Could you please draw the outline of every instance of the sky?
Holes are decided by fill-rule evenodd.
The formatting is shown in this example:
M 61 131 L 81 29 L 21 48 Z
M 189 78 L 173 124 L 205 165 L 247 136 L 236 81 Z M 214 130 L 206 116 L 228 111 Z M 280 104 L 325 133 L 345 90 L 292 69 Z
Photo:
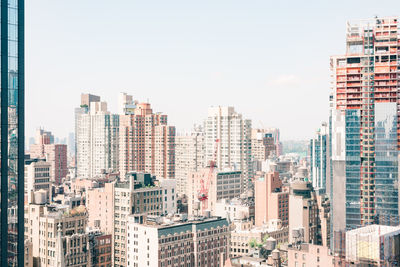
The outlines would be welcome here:
M 346 21 L 371 18 L 375 16 L 400 16 L 400 0 L 334 0 L 281 1 L 261 0 L 115 0 L 70 0 L 66 1 L 44 0 L 26 0 L 26 137 L 34 136 L 37 127 L 43 127 L 62 139 L 74 130 L 74 108 L 79 106 L 81 93 L 97 94 L 107 103 L 111 112 L 117 112 L 118 92 L 126 92 L 141 102 L 150 101 L 153 111 L 162 112 L 168 115 L 169 124 L 176 126 L 178 132 L 189 131 L 194 123 L 199 124 L 206 118 L 208 106 L 231 105 L 246 118 L 252 119 L 252 127 L 280 127 L 282 140 L 299 140 L 311 138 L 322 122 L 328 120 L 328 100 L 330 88 L 329 56 L 344 54 Z

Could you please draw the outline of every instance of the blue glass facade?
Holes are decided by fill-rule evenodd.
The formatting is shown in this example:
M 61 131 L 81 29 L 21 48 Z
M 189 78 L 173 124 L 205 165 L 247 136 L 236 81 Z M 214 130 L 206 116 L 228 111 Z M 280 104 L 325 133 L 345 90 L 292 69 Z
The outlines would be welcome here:
M 318 193 L 322 194 L 326 193 L 326 186 L 328 170 L 329 165 L 328 162 L 329 158 L 327 154 L 328 150 L 328 137 L 327 133 L 326 124 L 324 124 L 323 128 L 319 129 L 315 138 L 310 140 L 310 146 L 309 144 L 310 154 L 310 177 L 314 188 Z
M 1 158 L 0 169 L 1 177 L 0 190 L 1 194 L 0 199 L 0 266 L 24 266 L 24 150 L 24 0 L 1 0 L 0 7 L 1 24 L 0 26 L 1 42 L 0 46 L 1 54 L 0 64 L 1 102 L 0 116 L 1 124 L 0 136 L 1 140 L 0 152 Z
M 374 145 L 375 155 L 364 171 L 361 170 L 362 166 L 361 147 L 363 143 L 360 138 L 361 122 L 360 110 L 346 110 L 346 133 L 345 140 L 346 158 L 345 162 L 346 188 L 346 229 L 352 229 L 357 228 L 362 224 L 361 209 L 370 209 L 375 223 L 389 225 L 399 225 L 399 217 L 398 210 L 399 206 L 398 191 L 398 162 L 397 139 L 397 103 L 376 103 L 374 114 Z M 361 187 L 367 187 L 375 194 L 371 195 L 366 195 L 363 197 L 372 197 L 372 203 L 369 207 L 367 203 L 362 204 L 361 200 L 362 196 Z M 362 179 L 373 179 L 368 183 L 361 184 Z M 364 190 L 368 190 L 368 188 L 363 188 Z
M 398 206 L 398 162 L 397 139 L 397 103 L 375 103 L 375 167 L 375 195 L 376 223 L 390 225 L 399 225 Z
M 360 128 L 361 124 L 360 119 L 360 110 L 346 110 L 345 119 L 346 117 L 346 133 L 345 137 L 346 161 L 345 171 L 346 179 L 346 227 L 349 229 L 355 228 L 359 226 L 361 221 L 360 212 L 360 199 L 361 195 L 360 184 L 360 168 L 361 164 L 360 149 Z

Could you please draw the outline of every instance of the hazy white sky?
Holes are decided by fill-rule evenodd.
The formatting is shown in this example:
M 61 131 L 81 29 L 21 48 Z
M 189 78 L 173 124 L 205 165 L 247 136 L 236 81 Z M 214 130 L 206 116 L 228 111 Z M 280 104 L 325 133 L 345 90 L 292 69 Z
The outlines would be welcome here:
M 279 127 L 283 140 L 311 138 L 321 121 L 327 121 L 329 85 L 329 56 L 345 53 L 345 28 L 347 20 L 385 16 L 400 15 L 400 0 L 335 0 L 280 1 L 262 0 L 114 0 L 28 0 L 26 4 L 26 134 L 32 137 L 36 128 L 42 126 L 54 132 L 56 136 L 63 137 L 74 130 L 74 108 L 78 106 L 81 92 L 88 92 L 99 95 L 108 102 L 111 111 L 116 111 L 118 93 L 123 91 L 131 94 L 140 101 L 149 100 L 154 110 L 168 114 L 170 124 L 175 125 L 179 131 L 189 129 L 195 123 L 200 123 L 207 114 L 207 108 L 212 105 L 232 105 L 246 117 L 252 119 L 254 127 Z

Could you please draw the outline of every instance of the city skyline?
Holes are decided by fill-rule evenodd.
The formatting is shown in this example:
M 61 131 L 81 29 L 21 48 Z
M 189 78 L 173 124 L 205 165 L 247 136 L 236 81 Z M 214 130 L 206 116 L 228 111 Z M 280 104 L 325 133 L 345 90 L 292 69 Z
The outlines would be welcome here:
M 397 266 L 400 262 L 399 166 L 400 154 L 400 16 L 388 12 L 400 10 L 399 0 L 307 1 L 273 1 L 205 0 L 200 2 L 179 0 L 161 1 L 54 1 L 48 0 L 30 1 L 26 7 L 24 0 L 2 0 L 0 5 L 1 21 L 1 103 L 0 266 L 34 267 L 168 267 L 237 267 L 248 266 L 294 267 Z
M 342 2 L 322 3 L 313 0 L 306 3 L 267 3 L 257 0 L 250 5 L 237 1 L 214 3 L 205 0 L 201 4 L 176 1 L 167 3 L 135 3 L 123 1 L 118 5 L 96 0 L 97 9 L 93 9 L 93 2 L 79 3 L 79 10 L 75 1 L 59 2 L 45 1 L 27 3 L 27 99 L 27 136 L 32 136 L 36 128 L 42 126 L 62 138 L 74 129 L 72 110 L 78 103 L 80 93 L 93 93 L 108 101 L 111 112 L 116 112 L 117 102 L 116 93 L 124 91 L 141 101 L 149 100 L 156 109 L 169 115 L 170 122 L 177 127 L 178 132 L 191 129 L 193 124 L 201 122 L 210 106 L 233 106 L 257 127 L 275 127 L 281 129 L 282 140 L 310 139 L 322 121 L 327 121 L 330 80 L 329 75 L 329 56 L 342 53 L 344 46 L 346 21 L 355 19 L 378 16 L 389 16 L 386 5 L 379 5 L 372 1 L 353 1 L 344 8 Z M 63 117 L 52 116 L 48 109 Z M 389 0 L 393 8 L 400 4 Z M 73 20 L 63 14 L 74 14 Z M 43 106 L 43 95 L 47 102 Z

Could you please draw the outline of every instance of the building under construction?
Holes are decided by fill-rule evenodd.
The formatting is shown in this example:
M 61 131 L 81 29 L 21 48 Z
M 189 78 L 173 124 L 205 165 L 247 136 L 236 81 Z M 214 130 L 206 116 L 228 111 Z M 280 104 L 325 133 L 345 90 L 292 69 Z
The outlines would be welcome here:
M 329 192 L 332 205 L 332 227 L 331 232 L 344 231 L 371 224 L 394 225 L 399 225 L 398 168 L 398 159 L 400 144 L 400 107 L 399 74 L 400 58 L 399 23 L 396 17 L 386 17 L 347 23 L 346 55 L 331 57 L 332 87 L 330 117 L 330 128 L 331 138 L 330 143 L 332 160 Z
M 395 227 L 378 225 L 371 225 L 350 231 L 346 232 L 346 262 L 351 266 L 399 266 L 400 262 L 400 226 Z

